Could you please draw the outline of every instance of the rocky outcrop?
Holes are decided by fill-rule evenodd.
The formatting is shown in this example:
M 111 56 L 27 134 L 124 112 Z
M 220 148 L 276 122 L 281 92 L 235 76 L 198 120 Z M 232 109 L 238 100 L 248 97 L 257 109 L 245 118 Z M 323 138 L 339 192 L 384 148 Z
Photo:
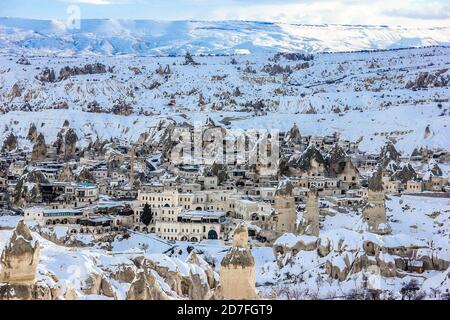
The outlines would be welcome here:
M 288 160 L 286 165 L 289 169 L 289 173 L 303 175 L 301 174 L 310 175 L 322 175 L 326 174 L 327 170 L 326 164 L 325 160 L 320 152 L 314 145 L 310 145 L 299 157 L 295 154 Z
M 39 282 L 31 285 L 27 284 L 12 284 L 8 283 L 0 284 L 0 300 L 50 300 L 57 299 L 59 296 L 58 288 L 54 287 L 51 287 L 45 283 Z
M 189 52 L 186 52 L 185 56 L 185 60 L 184 64 L 187 65 L 199 65 L 199 63 L 194 60 L 192 56 Z
M 265 72 L 273 76 L 280 74 L 290 74 L 293 72 L 290 66 L 288 65 L 284 67 L 278 64 L 268 64 L 264 66 L 261 71 L 264 72 Z
M 152 274 L 150 269 L 144 269 L 139 271 L 136 277 L 132 283 L 127 293 L 126 300 L 168 300 L 169 298 L 165 292 L 161 288 L 154 275 Z
M 299 226 L 299 233 L 312 236 L 318 236 L 320 230 L 319 221 L 319 211 L 317 191 L 315 189 L 311 188 L 307 196 L 306 202 L 306 206 L 304 211 L 302 220 Z
M 427 71 L 425 72 L 421 72 L 417 75 L 415 79 L 408 82 L 405 87 L 408 89 L 417 89 L 435 87 L 446 87 L 450 82 L 450 75 L 446 74 L 449 69 L 442 69 L 432 73 Z
M 395 165 L 396 164 L 400 161 L 400 154 L 396 149 L 394 145 L 391 141 L 386 142 L 386 143 L 381 150 L 380 155 L 380 162 L 383 168 L 386 168 L 392 161 Z
M 121 99 L 117 99 L 114 103 L 111 109 L 111 112 L 114 114 L 119 115 L 123 115 L 127 116 L 133 113 L 133 108 L 131 104 Z
M 255 287 L 255 262 L 248 244 L 248 231 L 244 224 L 239 224 L 234 232 L 232 248 L 228 252 L 223 259 L 221 263 L 220 274 L 220 288 L 217 292 L 217 298 L 230 299 L 234 300 L 251 299 L 257 298 Z
M 410 180 L 414 180 L 417 178 L 417 174 L 412 166 L 408 163 L 409 164 L 403 164 L 400 169 L 395 172 L 394 173 L 391 178 L 393 180 L 398 180 L 402 183 L 405 183 Z
M 53 145 L 55 148 L 57 155 L 64 159 L 72 158 L 75 154 L 76 150 L 76 144 L 78 140 L 78 137 L 74 129 L 72 128 L 63 127 L 57 134 L 57 138 Z
M 31 170 L 33 171 L 26 172 L 21 176 L 14 189 L 13 195 L 14 203 L 17 205 L 23 205 L 24 201 L 26 203 L 41 202 L 41 194 L 39 188 L 39 184 L 49 182 L 41 172 L 36 170 Z
M 22 56 L 22 57 L 19 58 L 16 62 L 17 64 L 26 65 L 31 65 L 30 61 L 26 58 Z
M 74 181 L 74 177 L 75 177 L 69 165 L 67 164 L 65 164 L 63 168 L 58 174 L 58 181 L 69 182 L 70 182 Z
M 335 279 L 340 281 L 344 281 L 347 277 L 349 273 L 350 265 L 351 265 L 348 254 L 344 253 L 345 254 L 340 254 L 330 255 L 325 263 L 325 270 L 327 274 L 330 278 Z
M 35 281 L 37 267 L 39 260 L 40 247 L 39 242 L 33 239 L 30 231 L 22 219 L 14 230 L 12 236 L 1 254 L 0 263 L 0 283 L 4 282 L 11 284 L 22 284 L 26 285 L 33 284 Z
M 69 77 L 74 76 L 90 74 L 110 73 L 114 70 L 110 67 L 108 67 L 101 63 L 95 63 L 91 64 L 86 64 L 85 66 L 81 67 L 71 67 L 67 66 L 61 69 L 59 73 L 59 77 L 58 79 L 59 81 L 68 79 Z
M 218 286 L 216 274 L 211 265 L 210 265 L 203 259 L 194 252 L 196 251 L 192 251 L 185 262 L 190 263 L 196 265 L 203 269 L 207 277 L 207 279 L 208 285 L 211 289 L 216 287 L 217 284 Z
M 363 211 L 364 220 L 368 226 L 368 231 L 379 234 L 386 234 L 391 232 L 391 229 L 387 222 L 385 202 L 385 196 L 382 179 L 382 169 L 380 165 L 377 171 L 369 178 L 368 193 L 368 202 Z
M 96 181 L 94 177 L 90 171 L 85 167 L 83 167 L 79 174 L 78 174 L 76 178 L 78 182 L 95 183 L 96 183 Z
M 83 289 L 83 293 L 87 295 L 102 295 L 111 298 L 116 299 L 117 297 L 114 290 L 106 277 L 101 273 L 91 273 L 85 281 L 85 285 Z
M 374 191 L 382 191 L 384 190 L 383 186 L 382 177 L 382 167 L 380 166 L 378 166 L 377 171 L 376 170 L 368 180 L 368 186 L 369 190 Z
M 428 164 L 427 173 L 426 175 L 431 176 L 439 176 L 439 177 L 443 175 L 443 173 L 441 169 L 435 160 L 431 160 Z
M 13 99 L 22 96 L 22 90 L 18 83 L 16 83 L 12 86 L 10 94 L 11 99 Z
M 345 183 L 349 183 L 358 184 L 359 179 L 360 175 L 359 171 L 353 163 L 351 159 L 341 147 L 336 143 L 325 159 L 328 170 L 328 174 L 329 176 L 338 178 L 341 182 Z
M 261 114 L 267 111 L 267 107 L 263 100 L 260 100 L 260 99 L 256 101 L 250 101 L 245 103 L 244 106 L 244 110 L 251 112 L 252 111 L 258 113 L 256 114 Z
M 38 135 L 36 125 L 33 123 L 32 123 L 29 128 L 27 135 L 27 140 L 34 144 L 36 142 Z
M 182 273 L 178 268 L 169 268 L 168 265 L 172 263 L 171 259 L 178 259 L 176 258 L 170 258 L 164 255 L 163 256 L 157 255 L 154 261 L 151 257 L 143 259 L 141 258 L 135 260 L 138 267 L 145 269 L 154 270 L 169 286 L 171 290 L 175 292 L 179 296 L 184 296 L 194 300 L 202 300 L 209 299 L 211 295 L 211 290 L 215 284 L 215 276 L 211 267 L 201 258 L 191 253 L 190 257 L 185 263 L 178 261 L 179 264 L 184 264 L 185 269 Z M 209 275 L 208 277 L 207 270 L 209 270 Z M 188 274 L 185 270 L 189 270 Z
M 33 147 L 32 153 L 31 156 L 31 160 L 36 161 L 42 160 L 46 158 L 47 154 L 47 147 L 44 136 L 41 132 L 36 139 L 36 141 Z
M 16 149 L 17 149 L 18 145 L 17 137 L 12 133 L 10 133 L 6 138 L 3 143 L 3 145 L 1 151 L 4 152 L 10 152 Z
M 295 52 L 278 52 L 280 53 L 276 53 L 272 59 L 273 61 L 277 62 L 282 58 L 291 61 L 310 61 L 314 59 L 314 56 L 310 54 L 301 53 Z
M 300 132 L 298 127 L 295 123 L 292 128 L 288 131 L 284 139 L 285 143 L 289 146 L 293 147 L 294 146 L 300 146 L 302 141 Z
M 69 77 L 74 76 L 90 74 L 98 74 L 112 72 L 113 69 L 110 67 L 108 67 L 101 63 L 95 63 L 91 64 L 87 64 L 82 67 L 72 67 L 66 66 L 61 69 L 57 78 L 54 70 L 47 67 L 40 72 L 36 77 L 36 79 L 42 82 L 56 82 L 68 79 Z
M 291 233 L 296 233 L 296 220 L 297 216 L 296 212 L 295 199 L 293 195 L 293 190 L 294 188 L 292 184 L 289 180 L 281 180 L 275 192 L 273 209 L 274 208 L 276 216 L 276 231 L 282 233 L 288 232 Z
M 36 79 L 42 82 L 46 82 L 51 83 L 56 81 L 56 78 L 54 70 L 46 67 L 46 68 L 41 71 L 36 77 Z
M 298 252 L 303 251 L 312 251 L 317 249 L 318 238 L 314 236 L 301 235 L 297 236 L 291 233 L 284 234 L 275 241 L 273 247 L 274 253 L 282 256 L 280 257 L 284 257 L 288 254 L 295 256 Z

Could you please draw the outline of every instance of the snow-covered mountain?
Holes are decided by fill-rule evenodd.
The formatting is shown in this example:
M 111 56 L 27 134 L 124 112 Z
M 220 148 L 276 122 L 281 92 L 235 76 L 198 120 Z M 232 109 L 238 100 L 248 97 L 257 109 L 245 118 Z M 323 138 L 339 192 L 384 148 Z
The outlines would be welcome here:
M 195 54 L 226 54 L 255 53 L 263 51 L 301 51 L 316 52 L 331 51 L 336 52 L 362 50 L 387 49 L 439 45 L 450 45 L 450 27 L 420 28 L 411 28 L 380 26 L 348 25 L 310 25 L 241 21 L 172 21 L 92 19 L 81 21 L 79 30 L 68 28 L 65 20 L 34 20 L 14 18 L 0 18 L 0 52 L 12 53 L 73 55 L 84 54 L 114 55 L 119 54 L 154 55 L 179 55 L 189 51 Z

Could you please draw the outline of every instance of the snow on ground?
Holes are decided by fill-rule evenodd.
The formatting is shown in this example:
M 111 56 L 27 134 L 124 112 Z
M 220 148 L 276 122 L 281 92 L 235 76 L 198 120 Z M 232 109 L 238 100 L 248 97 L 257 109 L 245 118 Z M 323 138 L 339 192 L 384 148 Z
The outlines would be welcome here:
M 84 148 L 91 141 L 114 137 L 126 142 L 135 141 L 142 132 L 147 132 L 161 120 L 173 119 L 178 122 L 204 122 L 208 117 L 232 129 L 272 129 L 287 131 L 296 122 L 302 134 L 318 136 L 338 132 L 345 139 L 355 141 L 361 138 L 360 150 L 376 153 L 388 137 L 396 139 L 396 148 L 408 154 L 417 146 L 449 149 L 450 131 L 447 127 L 449 115 L 449 94 L 448 85 L 441 87 L 430 84 L 416 90 L 406 88 L 409 81 L 413 81 L 423 73 L 438 74 L 443 77 L 450 77 L 448 69 L 450 48 L 439 47 L 392 51 L 316 54 L 305 68 L 296 67 L 305 60 L 291 61 L 281 57 L 278 62 L 273 62 L 273 54 L 259 53 L 246 56 L 194 56 L 199 65 L 185 65 L 183 57 L 131 57 L 124 59 L 117 57 L 73 57 L 69 58 L 29 57 L 30 65 L 17 64 L 20 55 L 0 55 L 0 111 L 0 142 L 12 132 L 19 137 L 19 146 L 30 149 L 32 145 L 25 139 L 31 122 L 35 124 L 39 132 L 44 134 L 47 143 L 52 143 L 66 118 L 80 137 L 79 146 Z M 53 68 L 57 76 L 64 66 L 77 67 L 99 62 L 114 67 L 112 73 L 80 75 L 52 83 L 43 83 L 34 78 L 46 67 Z M 127 116 L 112 113 L 118 101 L 131 105 L 133 112 Z M 276 64 L 291 68 L 291 73 L 271 73 L 265 70 Z M 248 104 L 262 99 L 265 106 L 263 112 L 257 113 Z M 168 77 L 159 75 L 156 69 L 170 65 L 171 73 Z M 86 112 L 95 101 L 101 113 Z M 173 95 L 176 99 L 176 106 L 166 105 Z M 205 104 L 199 107 L 200 94 Z M 67 109 L 54 109 L 61 104 Z M 430 133 L 424 133 L 428 125 Z M 136 75 L 133 67 L 140 70 Z
M 23 217 L 19 216 L 4 215 L 0 215 L 0 229 L 10 229 L 14 228 L 17 224 Z
M 257 288 L 265 298 L 273 289 L 279 293 L 281 298 L 342 298 L 354 290 L 361 290 L 362 281 L 361 274 L 351 275 L 344 283 L 327 277 L 323 263 L 330 257 L 335 265 L 343 264 L 343 256 L 337 253 L 344 250 L 351 262 L 355 257 L 351 252 L 361 251 L 363 238 L 382 243 L 384 246 L 391 247 L 402 244 L 430 245 L 438 257 L 450 260 L 450 199 L 404 195 L 400 196 L 390 196 L 386 203 L 389 223 L 393 230 L 393 235 L 380 237 L 366 232 L 361 233 L 360 216 L 357 212 L 339 213 L 333 216 L 326 216 L 321 226 L 320 239 L 322 246 L 329 242 L 332 250 L 329 256 L 322 258 L 318 256 L 317 251 L 300 251 L 293 257 L 286 257 L 280 268 L 272 247 L 252 247 L 255 264 Z M 116 238 L 111 244 L 111 251 L 105 251 L 97 246 L 81 248 L 68 248 L 57 245 L 43 238 L 34 232 L 42 247 L 38 279 L 44 281 L 52 281 L 49 275 L 54 274 L 60 279 L 63 288 L 69 283 L 76 289 L 81 290 L 90 273 L 113 272 L 122 265 L 131 264 L 132 258 L 143 254 L 151 260 L 174 271 L 178 270 L 181 274 L 197 273 L 196 268 L 185 263 L 190 251 L 194 250 L 214 267 L 215 271 L 220 272 L 220 262 L 230 247 L 220 242 L 191 243 L 183 242 L 168 243 L 154 236 L 130 231 L 128 239 Z M 399 298 L 399 290 L 412 279 L 416 279 L 431 299 L 435 290 L 450 290 L 450 283 L 445 275 L 449 272 L 427 271 L 418 277 L 411 274 L 401 278 L 377 278 L 378 283 L 388 296 Z M 1 229 L 15 224 L 19 218 L 15 216 L 2 216 L 0 220 L 0 248 L 4 246 L 11 235 L 11 230 Z M 111 283 L 119 297 L 125 298 L 128 286 L 112 280 Z M 279 242 L 293 244 L 292 236 L 286 235 Z M 393 257 L 386 254 L 385 261 L 390 261 Z M 166 284 L 159 280 L 163 289 Z

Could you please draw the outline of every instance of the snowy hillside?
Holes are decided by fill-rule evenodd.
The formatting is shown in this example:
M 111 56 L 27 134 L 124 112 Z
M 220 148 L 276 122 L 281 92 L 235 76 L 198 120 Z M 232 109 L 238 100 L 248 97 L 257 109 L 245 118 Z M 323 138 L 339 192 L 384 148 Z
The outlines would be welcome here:
M 209 115 L 217 123 L 233 128 L 248 128 L 289 130 L 295 122 L 303 134 L 319 136 L 339 131 L 344 139 L 355 141 L 361 139 L 360 150 L 377 153 L 388 137 L 396 139 L 398 150 L 409 154 L 419 146 L 449 149 L 450 133 L 447 127 L 449 114 L 450 50 L 447 46 L 389 51 L 342 53 L 321 53 L 312 55 L 263 53 L 247 55 L 193 57 L 193 62 L 187 63 L 185 57 L 82 57 L 23 57 L 15 55 L 0 55 L 0 143 L 13 131 L 24 148 L 29 125 L 34 122 L 49 142 L 53 141 L 66 118 L 76 130 L 82 147 L 92 141 L 114 137 L 130 142 L 161 120 L 171 118 L 178 122 L 204 121 Z M 174 106 L 167 106 L 171 98 L 177 100 Z
M 80 29 L 68 29 L 64 20 L 32 20 L 13 18 L 0 18 L 0 51 L 10 53 L 43 55 L 51 53 L 61 55 L 93 54 L 106 55 L 126 54 L 147 55 L 179 55 L 189 51 L 195 54 L 234 54 L 282 51 L 301 51 L 316 52 L 331 51 L 336 52 L 362 50 L 402 48 L 450 44 L 450 27 L 422 28 L 410 28 L 378 26 L 318 25 L 309 25 L 240 21 L 217 21 L 213 22 L 195 21 L 110 20 L 81 20 Z

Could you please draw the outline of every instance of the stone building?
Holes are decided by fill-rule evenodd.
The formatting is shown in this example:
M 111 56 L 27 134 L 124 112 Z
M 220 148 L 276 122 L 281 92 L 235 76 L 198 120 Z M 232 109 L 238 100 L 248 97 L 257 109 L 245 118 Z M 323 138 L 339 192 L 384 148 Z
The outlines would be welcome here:
M 227 237 L 224 232 L 226 221 L 225 212 L 217 211 L 182 211 L 184 212 L 169 214 L 163 214 L 156 220 L 155 227 L 155 233 L 164 240 L 173 240 L 197 242 L 206 239 L 214 240 L 218 239 L 222 240 Z
M 289 180 L 285 180 L 280 182 L 277 189 L 275 193 L 274 202 L 274 209 L 276 213 L 276 231 L 283 233 L 296 233 L 297 217 L 296 211 L 295 200 L 293 193 L 293 185 Z
M 369 180 L 368 191 L 368 202 L 363 210 L 363 214 L 364 220 L 368 226 L 368 231 L 379 234 L 386 234 L 391 232 L 391 229 L 387 222 L 386 214 L 385 201 L 385 194 L 383 186 L 382 177 L 382 168 L 380 165 L 378 169 L 372 176 Z
M 248 231 L 244 223 L 237 226 L 234 232 L 232 247 L 222 260 L 220 271 L 220 297 L 224 299 L 233 300 L 247 300 L 257 298 L 255 287 L 256 278 L 255 271 L 255 264 L 254 259 L 248 244 Z

